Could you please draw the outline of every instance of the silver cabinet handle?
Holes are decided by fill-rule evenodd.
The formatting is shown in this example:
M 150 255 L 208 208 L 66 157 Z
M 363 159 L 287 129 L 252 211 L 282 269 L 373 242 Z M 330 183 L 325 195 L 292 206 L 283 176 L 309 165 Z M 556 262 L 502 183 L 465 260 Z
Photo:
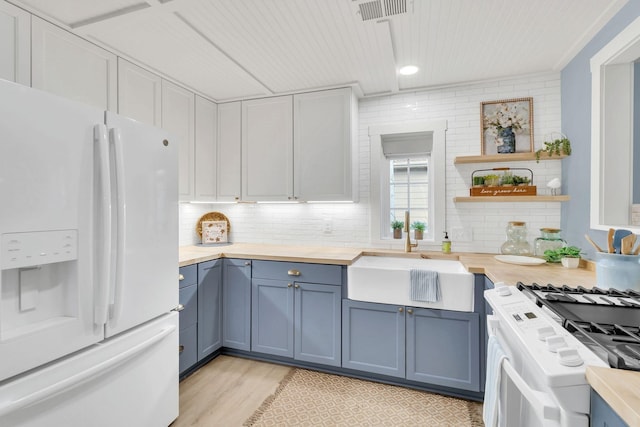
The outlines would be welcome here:
M 301 272 L 297 270 L 293 269 L 291 269 L 286 273 L 290 276 L 300 276 L 301 274 Z
M 402 313 L 404 311 L 403 307 L 399 307 L 401 308 L 398 308 L 398 312 Z
M 407 309 L 407 313 L 409 314 L 413 314 L 413 309 Z
M 300 285 L 299 284 L 295 284 L 294 287 L 294 288 L 298 289 L 296 288 L 300 288 Z
M 287 286 L 288 288 L 289 286 L 289 288 L 293 286 L 292 283 L 288 283 Z
M 177 307 L 172 310 L 173 311 L 179 312 L 185 309 L 184 305 L 183 304 L 179 304 Z
M 251 264 L 251 262 L 249 261 L 247 261 L 243 264 L 246 266 L 250 266 Z
M 179 274 L 179 281 L 185 280 L 183 279 L 185 278 L 183 274 Z

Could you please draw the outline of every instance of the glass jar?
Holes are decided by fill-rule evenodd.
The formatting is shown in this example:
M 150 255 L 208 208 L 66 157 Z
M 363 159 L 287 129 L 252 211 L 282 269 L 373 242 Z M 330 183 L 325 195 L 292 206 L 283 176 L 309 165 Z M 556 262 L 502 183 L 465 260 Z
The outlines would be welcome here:
M 508 223 L 506 230 L 507 240 L 501 245 L 501 253 L 511 255 L 531 255 L 531 247 L 527 239 L 527 228 L 525 222 L 513 221 Z
M 561 230 L 553 228 L 540 228 L 541 236 L 535 239 L 534 246 L 534 254 L 537 256 L 543 256 L 546 250 L 555 250 L 567 246 L 566 241 L 561 238 L 560 234 Z

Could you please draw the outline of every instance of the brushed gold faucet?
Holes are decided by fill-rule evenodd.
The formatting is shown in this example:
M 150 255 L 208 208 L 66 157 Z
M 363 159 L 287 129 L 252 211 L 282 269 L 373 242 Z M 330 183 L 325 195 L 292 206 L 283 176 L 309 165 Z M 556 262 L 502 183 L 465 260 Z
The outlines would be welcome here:
M 409 211 L 405 211 L 405 221 L 404 230 L 406 234 L 405 247 L 405 252 L 410 253 L 411 249 L 418 246 L 418 243 L 411 243 L 409 227 L 410 217 Z

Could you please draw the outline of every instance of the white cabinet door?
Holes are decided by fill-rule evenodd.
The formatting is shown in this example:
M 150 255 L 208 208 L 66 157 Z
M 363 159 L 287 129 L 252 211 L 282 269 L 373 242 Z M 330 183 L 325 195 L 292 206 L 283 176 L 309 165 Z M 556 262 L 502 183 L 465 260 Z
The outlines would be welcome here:
M 346 201 L 353 200 L 354 184 L 352 167 L 355 156 L 352 152 L 352 129 L 357 129 L 352 112 L 355 101 L 350 88 L 331 90 L 294 95 L 294 160 L 295 168 L 294 191 L 298 199 L 308 201 Z
M 0 2 L 0 78 L 22 84 L 28 86 L 31 84 L 31 63 L 30 48 L 31 40 L 30 36 L 31 26 L 30 14 L 1 0 Z
M 171 134 L 172 138 L 178 141 L 179 145 L 178 157 L 179 201 L 190 201 L 194 199 L 194 153 L 195 149 L 194 144 L 194 99 L 195 95 L 191 92 L 166 80 L 162 80 L 162 128 L 166 130 Z
M 161 123 L 161 77 L 121 58 L 118 58 L 118 113 L 144 123 L 160 127 Z
M 195 96 L 195 103 L 195 201 L 216 201 L 216 169 L 217 157 L 216 144 L 217 122 L 217 105 L 214 103 L 199 96 Z
M 116 103 L 117 91 L 117 56 L 99 47 L 37 17 L 32 16 L 32 87 L 54 93 L 58 95 L 107 110 L 115 111 L 117 107 Z
M 292 96 L 281 96 L 242 102 L 242 194 L 243 200 L 258 201 L 273 201 L 290 200 L 294 199 L 293 188 L 293 117 Z
M 241 124 L 242 118 L 241 101 L 218 104 L 217 160 L 216 167 L 217 201 L 239 201 L 241 198 Z

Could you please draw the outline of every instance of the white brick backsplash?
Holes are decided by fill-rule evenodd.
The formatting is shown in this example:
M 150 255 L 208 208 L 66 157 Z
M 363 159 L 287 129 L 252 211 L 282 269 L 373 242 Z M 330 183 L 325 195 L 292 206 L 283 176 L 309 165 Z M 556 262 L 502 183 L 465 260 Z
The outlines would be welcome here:
M 534 172 L 534 183 L 538 188 L 538 194 L 549 194 L 546 184 L 550 179 L 561 176 L 561 161 L 498 163 L 453 165 L 454 157 L 480 154 L 480 102 L 511 98 L 533 97 L 534 113 L 534 149 L 542 148 L 545 135 L 561 130 L 560 73 L 549 73 L 419 91 L 359 100 L 359 170 L 360 192 L 359 203 L 348 204 L 180 204 L 180 245 L 198 244 L 195 226 L 200 216 L 211 211 L 223 212 L 231 221 L 230 241 L 234 242 L 295 244 L 325 246 L 371 247 L 369 219 L 369 126 L 382 124 L 420 120 L 446 119 L 448 124 L 446 140 L 446 228 L 465 227 L 472 229 L 473 242 L 452 242 L 452 251 L 497 253 L 505 239 L 505 230 L 508 222 L 514 220 L 526 221 L 528 229 L 528 239 L 531 245 L 542 227 L 560 227 L 561 203 L 453 203 L 453 196 L 468 196 L 472 170 L 499 167 L 528 167 Z M 419 249 L 439 250 L 439 243 L 430 245 L 423 242 Z M 402 241 L 394 241 L 383 247 L 402 248 Z M 328 222 L 332 232 L 324 232 L 324 225 Z

